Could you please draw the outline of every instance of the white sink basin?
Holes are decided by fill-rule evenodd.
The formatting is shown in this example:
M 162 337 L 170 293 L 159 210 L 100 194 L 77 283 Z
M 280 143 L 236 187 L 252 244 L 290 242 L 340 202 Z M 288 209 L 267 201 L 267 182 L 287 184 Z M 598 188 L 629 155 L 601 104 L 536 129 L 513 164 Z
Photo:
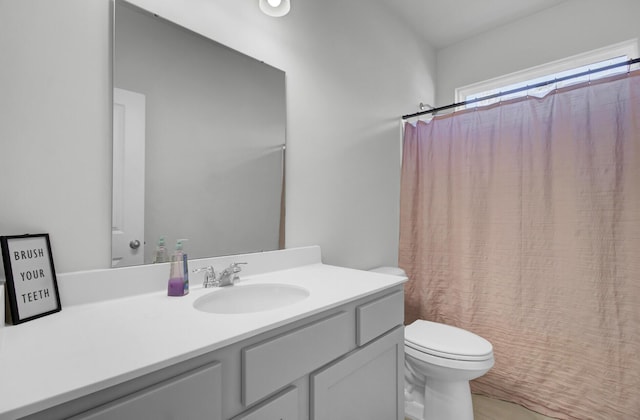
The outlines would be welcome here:
M 253 285 L 230 286 L 216 290 L 204 296 L 197 298 L 193 305 L 195 309 L 206 312 L 221 314 L 231 314 L 250 313 L 266 311 L 284 307 L 298 302 L 310 296 L 308 290 L 297 286 L 282 284 L 251 284 Z

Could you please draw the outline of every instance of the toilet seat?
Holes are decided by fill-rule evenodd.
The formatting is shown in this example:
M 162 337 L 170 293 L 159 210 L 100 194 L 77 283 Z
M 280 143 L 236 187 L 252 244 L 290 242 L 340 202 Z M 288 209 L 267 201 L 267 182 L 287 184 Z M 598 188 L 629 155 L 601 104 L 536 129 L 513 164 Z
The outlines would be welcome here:
M 493 358 L 493 349 L 491 343 L 485 339 L 475 334 L 460 328 L 438 323 L 422 320 L 417 320 L 405 328 L 405 345 L 419 352 L 433 356 L 448 359 L 464 361 L 485 361 Z

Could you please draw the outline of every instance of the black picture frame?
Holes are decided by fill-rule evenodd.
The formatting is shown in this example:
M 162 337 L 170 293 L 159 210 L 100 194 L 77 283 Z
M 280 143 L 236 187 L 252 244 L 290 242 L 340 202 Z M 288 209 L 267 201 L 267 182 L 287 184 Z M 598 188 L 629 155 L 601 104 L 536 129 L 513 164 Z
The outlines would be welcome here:
M 51 248 L 49 234 L 43 234 L 31 234 L 8 236 L 0 236 L 0 240 L 6 284 L 6 288 L 9 307 L 7 322 L 15 325 L 45 316 L 62 310 Z

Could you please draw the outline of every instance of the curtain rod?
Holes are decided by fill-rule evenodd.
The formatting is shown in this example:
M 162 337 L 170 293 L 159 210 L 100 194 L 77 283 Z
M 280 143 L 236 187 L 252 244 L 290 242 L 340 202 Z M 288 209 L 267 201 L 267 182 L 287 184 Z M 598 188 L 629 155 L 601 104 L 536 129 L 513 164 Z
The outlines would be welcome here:
M 444 106 L 433 108 L 432 109 L 411 114 L 403 115 L 401 119 L 405 120 L 414 117 L 437 112 L 466 105 L 515 93 L 535 88 L 546 86 L 553 83 L 580 77 L 607 70 L 623 66 L 630 66 L 637 63 L 640 63 L 640 58 L 636 58 L 627 61 L 606 66 L 563 77 L 552 79 L 518 88 L 465 101 Z

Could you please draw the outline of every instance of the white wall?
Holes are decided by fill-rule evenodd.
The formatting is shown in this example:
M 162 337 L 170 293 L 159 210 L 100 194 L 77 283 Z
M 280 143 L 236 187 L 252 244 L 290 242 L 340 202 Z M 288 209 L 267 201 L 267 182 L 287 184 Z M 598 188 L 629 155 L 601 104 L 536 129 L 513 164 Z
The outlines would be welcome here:
M 415 38 L 409 31 L 367 0 L 337 1 L 293 0 L 291 15 L 277 20 L 260 14 L 255 0 L 137 0 L 133 2 L 287 72 L 287 247 L 315 244 L 321 245 L 325 263 L 361 268 L 397 263 L 399 176 L 399 116 L 415 108 L 418 101 L 433 102 L 435 62 L 433 51 Z M 0 234 L 50 232 L 57 271 L 63 272 L 110 266 L 111 125 L 109 0 L 0 0 L 0 48 L 2 52 L 0 110 L 0 198 Z
M 640 38 L 640 26 L 637 21 L 640 16 L 640 0 L 569 0 L 552 8 L 437 51 L 437 102 L 439 106 L 454 102 L 454 90 L 459 87 L 511 73 L 634 38 Z
M 0 235 L 50 232 L 56 271 L 61 272 L 110 266 L 111 160 L 111 106 L 109 67 L 109 1 L 94 1 L 0 0 L 0 200 Z

